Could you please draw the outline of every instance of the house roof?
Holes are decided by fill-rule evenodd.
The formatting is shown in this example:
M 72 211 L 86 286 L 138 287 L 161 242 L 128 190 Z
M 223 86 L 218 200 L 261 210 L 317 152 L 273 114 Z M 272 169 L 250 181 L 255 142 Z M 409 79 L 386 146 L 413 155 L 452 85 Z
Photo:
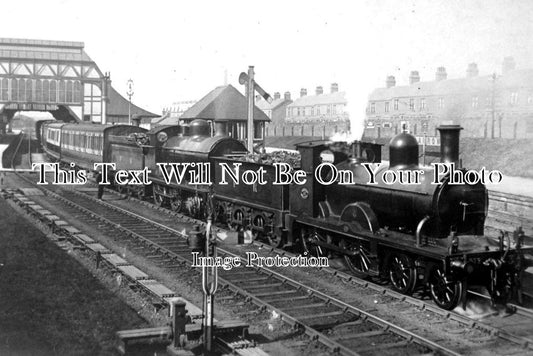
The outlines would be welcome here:
M 231 85 L 216 87 L 182 114 L 180 119 L 195 119 L 245 121 L 247 120 L 247 100 L 240 92 Z M 267 115 L 255 105 L 254 108 L 254 121 L 270 121 Z
M 484 91 L 491 91 L 493 80 L 490 74 L 485 76 L 480 76 L 443 80 L 439 81 L 419 82 L 406 86 L 396 86 L 388 88 L 376 88 L 370 95 L 368 100 L 372 101 L 387 100 L 392 98 L 440 95 L 448 95 L 470 93 Z M 501 76 L 496 77 L 496 85 L 502 87 L 517 87 L 526 85 L 532 88 L 533 78 L 533 69 L 523 69 L 521 70 L 514 70 Z
M 107 116 L 122 116 L 127 117 L 129 112 L 129 101 L 121 95 L 110 85 L 109 87 L 108 94 L 109 103 L 107 107 Z M 143 109 L 132 103 L 131 106 L 131 114 L 132 116 L 136 115 L 142 118 L 151 118 L 160 117 L 161 115 L 153 113 Z
M 310 106 L 316 105 L 339 104 L 346 104 L 347 102 L 345 96 L 346 92 L 334 92 L 334 93 L 315 95 L 304 96 L 299 98 L 295 99 L 292 104 L 289 105 L 289 107 Z
M 29 60 L 46 60 L 73 61 L 90 62 L 94 63 L 84 50 L 84 42 L 59 41 L 43 40 L 20 39 L 6 38 L 0 38 L 0 58 L 17 58 Z
M 270 103 L 267 101 L 262 99 L 257 101 L 256 100 L 256 105 L 259 109 L 264 110 L 273 110 L 285 103 L 288 104 L 292 103 L 292 100 L 287 100 L 284 98 L 278 98 L 280 99 L 275 99 Z

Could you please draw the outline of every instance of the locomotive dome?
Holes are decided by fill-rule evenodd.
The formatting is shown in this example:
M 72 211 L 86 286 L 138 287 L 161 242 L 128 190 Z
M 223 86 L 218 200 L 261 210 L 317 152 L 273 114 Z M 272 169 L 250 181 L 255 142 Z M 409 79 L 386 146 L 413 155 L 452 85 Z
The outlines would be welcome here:
M 192 136 L 210 136 L 210 127 L 209 123 L 205 120 L 201 119 L 197 119 L 192 121 L 189 125 L 189 135 Z
M 407 133 L 400 133 L 391 140 L 389 144 L 390 160 L 390 167 L 404 168 L 408 168 L 410 166 L 418 166 L 418 143 L 415 137 Z

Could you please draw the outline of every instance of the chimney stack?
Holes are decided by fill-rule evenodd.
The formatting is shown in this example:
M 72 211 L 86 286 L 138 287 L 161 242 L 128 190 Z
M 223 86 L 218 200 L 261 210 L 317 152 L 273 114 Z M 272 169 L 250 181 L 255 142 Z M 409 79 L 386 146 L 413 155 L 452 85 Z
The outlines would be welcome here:
M 460 162 L 459 158 L 459 154 L 460 132 L 463 128 L 459 125 L 441 125 L 436 129 L 440 131 L 441 143 L 441 162 L 448 163 L 455 163 L 458 167 Z
M 446 80 L 447 79 L 447 75 L 445 67 L 438 67 L 436 73 L 436 81 Z
M 323 94 L 323 87 L 321 86 L 317 86 L 316 89 L 316 94 L 317 96 Z
M 274 100 L 280 99 L 280 93 L 279 92 L 275 92 L 274 95 Z
M 284 93 L 284 99 L 287 100 L 291 100 L 291 96 L 290 91 L 289 93 L 288 91 Z
M 516 65 L 513 57 L 505 57 L 503 62 L 502 69 L 502 74 L 504 74 L 504 75 L 511 71 L 515 69 Z
M 387 76 L 386 81 L 386 86 L 387 88 L 394 87 L 396 85 L 396 81 L 394 76 Z
M 467 77 L 475 77 L 479 75 L 479 71 L 476 63 L 471 63 L 468 65 L 467 72 Z
M 336 83 L 332 83 L 331 86 L 331 93 L 335 93 L 338 92 L 338 84 Z
M 411 85 L 420 81 L 420 76 L 418 71 L 411 71 L 409 79 L 410 85 Z
M 303 97 L 307 95 L 307 90 L 308 89 L 302 88 L 300 92 L 300 97 Z

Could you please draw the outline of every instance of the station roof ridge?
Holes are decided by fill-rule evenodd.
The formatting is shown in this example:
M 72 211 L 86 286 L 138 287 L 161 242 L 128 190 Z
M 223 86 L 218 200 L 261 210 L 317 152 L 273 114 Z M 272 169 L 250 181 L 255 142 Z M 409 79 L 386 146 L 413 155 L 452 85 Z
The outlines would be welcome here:
M 0 38 L 0 58 L 13 58 L 32 61 L 39 60 L 76 61 L 94 63 L 94 62 L 85 51 L 83 42 L 44 40 L 24 39 L 4 38 Z
M 229 83 L 229 85 L 219 86 L 212 90 L 182 114 L 179 119 L 196 119 L 219 120 L 228 120 L 247 121 L 247 104 L 245 96 Z M 254 121 L 270 121 L 267 115 L 254 104 Z
M 61 47 L 84 48 L 84 42 L 74 41 L 50 40 L 30 39 L 8 38 L 0 37 L 0 45 L 4 44 L 15 45 L 19 45 L 45 47 Z

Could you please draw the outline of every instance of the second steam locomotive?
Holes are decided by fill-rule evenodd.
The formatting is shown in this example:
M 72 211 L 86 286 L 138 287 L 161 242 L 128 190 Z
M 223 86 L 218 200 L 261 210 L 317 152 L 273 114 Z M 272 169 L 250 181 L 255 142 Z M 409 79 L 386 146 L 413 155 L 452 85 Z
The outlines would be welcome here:
M 73 162 L 82 169 L 92 169 L 95 162 L 116 163 L 116 169 L 150 169 L 151 185 L 116 185 L 120 189 L 141 197 L 152 196 L 156 204 L 200 218 L 204 217 L 209 193 L 213 197 L 215 217 L 218 222 L 234 229 L 250 230 L 255 238 L 266 240 L 272 244 L 319 257 L 341 256 L 355 274 L 387 278 L 395 290 L 410 295 L 418 288 L 426 285 L 436 305 L 451 310 L 464 300 L 468 285 L 484 285 L 494 301 L 503 301 L 520 287 L 519 275 L 525 267 L 522 253 L 533 252 L 533 248 L 524 246 L 519 236 L 513 241 L 505 234 L 496 242 L 484 235 L 484 226 L 488 205 L 487 190 L 483 184 L 452 184 L 449 175 L 444 175 L 436 185 L 431 182 L 434 172 L 432 167 L 418 166 L 418 145 L 415 137 L 403 132 L 390 141 L 390 164 L 381 163 L 381 146 L 366 142 L 355 143 L 351 149 L 325 142 L 311 142 L 298 145 L 300 159 L 291 163 L 302 171 L 302 184 L 274 184 L 276 171 L 272 159 L 250 159 L 243 144 L 227 135 L 224 122 L 216 122 L 213 128 L 205 120 L 196 120 L 187 126 L 160 126 L 149 131 L 133 126 L 113 126 L 44 122 L 39 129 L 42 148 L 54 159 L 69 164 Z M 459 126 L 440 126 L 442 162 L 459 164 Z M 227 172 L 222 168 L 236 165 L 243 171 L 262 171 L 267 184 L 236 184 L 230 180 L 227 184 L 217 184 Z M 400 174 L 417 170 L 422 172 L 419 184 L 384 183 L 381 172 L 386 170 Z M 184 166 L 183 182 L 169 181 L 157 164 L 198 162 Z M 201 163 L 208 163 L 211 185 L 192 184 L 189 173 L 198 169 Z M 332 175 L 337 171 L 347 172 L 354 181 L 345 185 Z M 321 170 L 320 180 L 314 176 L 317 166 L 325 162 L 336 169 Z M 368 184 L 368 168 L 376 172 L 375 184 Z

